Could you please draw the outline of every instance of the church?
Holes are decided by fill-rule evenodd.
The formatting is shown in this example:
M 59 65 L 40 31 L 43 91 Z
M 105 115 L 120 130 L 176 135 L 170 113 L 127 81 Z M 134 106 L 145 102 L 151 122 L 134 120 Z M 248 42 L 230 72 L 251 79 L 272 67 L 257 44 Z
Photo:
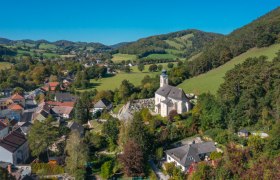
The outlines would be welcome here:
M 172 110 L 176 110 L 178 114 L 181 114 L 190 110 L 191 106 L 189 98 L 186 95 L 184 91 L 180 88 L 175 87 L 168 84 L 168 78 L 167 71 L 163 70 L 161 75 L 160 76 L 160 87 L 155 93 L 155 112 L 163 117 L 167 117 Z

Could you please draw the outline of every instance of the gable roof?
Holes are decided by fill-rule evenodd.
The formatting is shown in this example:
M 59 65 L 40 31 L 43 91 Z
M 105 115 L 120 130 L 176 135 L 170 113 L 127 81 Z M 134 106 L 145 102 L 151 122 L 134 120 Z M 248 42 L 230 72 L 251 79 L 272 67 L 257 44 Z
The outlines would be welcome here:
M 184 91 L 180 88 L 175 87 L 173 86 L 167 85 L 163 85 L 163 86 L 159 88 L 156 92 L 156 94 L 166 97 L 171 98 L 176 100 L 180 100 L 187 99 L 187 97 Z
M 12 98 L 10 99 L 15 100 L 23 100 L 25 98 L 17 93 L 16 93 L 10 97 Z
M 8 108 L 12 110 L 19 111 L 19 110 L 23 110 L 23 107 L 21 105 L 17 104 L 13 103 L 15 104 L 11 104 Z
M 75 131 L 77 131 L 81 134 L 85 133 L 84 132 L 84 127 L 80 124 L 74 121 L 70 122 L 68 122 L 70 123 L 66 126 L 71 129 L 71 131 L 77 130 Z
M 74 102 L 76 101 L 76 97 L 68 92 L 64 93 L 60 92 L 56 93 L 55 94 L 56 100 L 60 102 Z
M 52 106 L 61 106 L 74 107 L 75 103 L 76 102 L 59 102 L 51 101 L 47 101 L 47 105 L 48 104 Z
M 94 106 L 94 108 L 105 108 L 109 107 L 112 103 L 106 99 L 104 98 L 100 99 Z
M 216 151 L 216 148 L 214 143 L 212 142 L 206 142 L 202 143 L 190 144 L 179 147 L 172 149 L 166 151 L 166 155 L 167 154 L 177 161 L 177 162 L 183 166 L 188 166 L 192 164 L 194 162 L 200 162 L 201 160 L 199 156 L 199 155 Z
M 0 146 L 7 150 L 8 151 L 13 153 L 14 152 L 26 142 L 27 140 L 24 135 L 16 131 L 12 131 L 11 133 L 6 136 L 1 140 L 0 141 Z
M 55 106 L 51 109 L 57 114 L 67 114 L 68 115 L 72 112 L 73 108 L 74 107 L 60 106 Z

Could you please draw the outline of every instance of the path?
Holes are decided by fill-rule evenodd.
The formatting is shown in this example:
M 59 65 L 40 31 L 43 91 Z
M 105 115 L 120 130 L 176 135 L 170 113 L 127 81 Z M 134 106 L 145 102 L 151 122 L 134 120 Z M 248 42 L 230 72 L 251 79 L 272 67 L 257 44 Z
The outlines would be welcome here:
M 159 170 L 155 164 L 154 164 L 153 160 L 149 160 L 149 163 L 156 175 L 159 179 L 160 180 L 168 180 L 169 178 L 169 176 L 168 175 L 164 175 L 160 170 L 160 168 Z

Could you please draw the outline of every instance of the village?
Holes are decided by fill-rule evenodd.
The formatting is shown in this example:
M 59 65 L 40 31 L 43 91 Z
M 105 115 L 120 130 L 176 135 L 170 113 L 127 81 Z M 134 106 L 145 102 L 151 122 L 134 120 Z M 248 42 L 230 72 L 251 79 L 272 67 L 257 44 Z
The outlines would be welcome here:
M 195 96 L 191 94 L 185 94 L 183 90 L 169 85 L 167 71 L 163 70 L 160 76 L 160 87 L 155 93 L 155 98 L 134 100 L 127 103 L 117 112 L 113 112 L 114 106 L 112 102 L 105 98 L 101 98 L 96 102 L 92 102 L 90 112 L 93 118 L 82 124 L 74 120 L 74 109 L 79 97 L 70 93 L 66 89 L 70 86 L 72 81 L 66 79 L 61 82 L 48 82 L 43 86 L 31 92 L 23 92 L 16 89 L 3 91 L 0 101 L 0 167 L 7 169 L 8 172 L 17 179 L 23 179 L 27 177 L 34 177 L 38 176 L 32 169 L 32 164 L 38 163 L 39 158 L 34 158 L 31 154 L 28 142 L 28 134 L 35 121 L 43 122 L 52 117 L 51 126 L 60 127 L 64 127 L 72 131 L 76 131 L 81 137 L 85 136 L 86 132 L 96 128 L 100 124 L 106 122 L 109 116 L 115 117 L 115 121 L 119 121 L 128 122 L 132 120 L 135 113 L 147 108 L 153 116 L 159 115 L 163 118 L 170 118 L 171 114 L 179 114 L 188 113 L 194 105 Z M 208 162 L 211 164 L 215 163 L 213 157 L 213 153 L 223 153 L 223 151 L 217 143 L 205 137 L 196 137 L 185 140 L 181 140 L 167 146 L 174 148 L 165 150 L 165 155 L 158 159 L 155 165 L 155 159 L 150 159 L 149 162 L 156 176 L 160 179 L 169 179 L 169 175 L 162 173 L 159 169 L 165 169 L 170 168 L 165 164 L 173 164 L 185 173 L 192 173 L 196 168 L 196 164 L 202 161 Z M 48 157 L 45 161 L 45 163 L 64 166 L 65 160 L 65 155 Z M 251 134 L 263 138 L 267 138 L 268 134 L 261 132 L 255 132 L 249 133 L 246 129 L 242 129 L 236 133 L 241 138 L 247 138 Z M 67 138 L 66 134 L 63 134 L 52 144 L 48 147 L 49 151 L 56 152 L 60 143 L 66 142 Z M 68 175 L 63 173 L 61 174 L 46 174 L 45 177 L 65 177 L 72 178 Z M 48 95 L 52 95 L 52 100 L 46 100 L 41 98 Z M 104 119 L 101 114 L 108 114 Z

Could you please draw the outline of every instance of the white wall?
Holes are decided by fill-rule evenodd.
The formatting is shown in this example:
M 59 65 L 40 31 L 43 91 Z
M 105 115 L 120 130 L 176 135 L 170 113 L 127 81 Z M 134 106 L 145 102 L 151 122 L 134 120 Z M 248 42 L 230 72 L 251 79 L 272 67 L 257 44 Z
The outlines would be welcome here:
M 0 131 L 0 138 L 1 138 L 5 137 L 8 133 L 8 127 L 6 127 Z
M 185 171 L 185 167 L 181 165 L 174 159 L 170 156 L 168 155 L 166 155 L 167 162 L 170 163 L 174 162 L 176 166 L 176 167 L 180 167 L 182 171 Z
M 13 154 L 2 147 L 0 145 L 0 161 L 12 163 L 14 163 L 13 160 Z

